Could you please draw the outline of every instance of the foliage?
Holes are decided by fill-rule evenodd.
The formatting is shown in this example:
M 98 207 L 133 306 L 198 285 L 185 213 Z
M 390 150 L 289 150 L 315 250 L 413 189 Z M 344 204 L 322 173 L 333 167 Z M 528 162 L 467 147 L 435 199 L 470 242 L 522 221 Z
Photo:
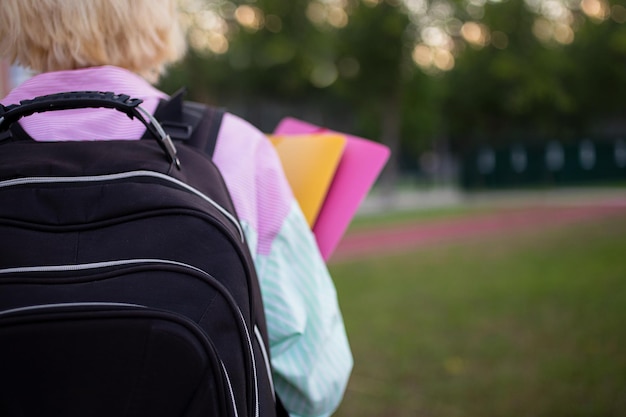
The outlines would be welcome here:
M 591 134 L 626 132 L 622 102 L 626 87 L 626 8 L 618 3 L 609 4 L 604 0 L 586 0 L 579 4 L 565 0 L 288 0 L 219 0 L 180 0 L 189 11 L 191 40 L 217 34 L 222 41 L 215 50 L 192 46 L 189 56 L 163 80 L 162 87 L 171 92 L 177 85 L 189 85 L 190 98 L 226 105 L 269 131 L 281 116 L 292 115 L 382 141 L 391 146 L 396 156 L 403 154 L 413 159 L 442 142 L 450 144 L 458 152 L 478 144 L 529 141 L 551 138 L 565 141 Z M 192 20 L 208 14 L 211 19 Z
M 602 24 L 588 20 L 581 22 L 575 41 L 569 45 L 543 44 L 533 39 L 530 22 L 523 21 L 533 17 L 525 10 L 513 10 L 520 6 L 510 2 L 490 9 L 486 17 L 495 28 L 504 27 L 515 20 L 505 19 L 507 15 L 524 17 L 516 21 L 515 26 L 508 28 L 510 44 L 506 49 L 488 48 L 481 50 L 469 50 L 464 53 L 457 68 L 448 75 L 451 91 L 468 93 L 447 96 L 446 108 L 456 116 L 450 119 L 450 130 L 458 149 L 480 143 L 500 143 L 513 140 L 528 142 L 539 139 L 554 138 L 565 141 L 595 133 L 610 121 L 623 116 L 619 102 L 626 85 L 626 79 L 618 63 L 625 63 L 626 55 L 622 45 L 626 40 L 624 26 L 610 20 Z

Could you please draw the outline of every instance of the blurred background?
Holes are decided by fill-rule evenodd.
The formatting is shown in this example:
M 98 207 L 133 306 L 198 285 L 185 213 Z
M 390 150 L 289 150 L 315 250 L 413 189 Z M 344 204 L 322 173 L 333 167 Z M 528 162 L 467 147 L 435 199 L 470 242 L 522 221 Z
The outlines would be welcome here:
M 264 131 L 271 132 L 282 117 L 293 116 L 385 143 L 394 152 L 380 182 L 383 187 L 453 185 L 469 190 L 514 187 L 622 182 L 626 176 L 626 124 L 621 98 L 626 94 L 626 2 L 601 0 L 180 0 L 190 45 L 188 57 L 168 73 L 159 86 L 170 93 L 185 85 L 190 99 L 221 105 L 253 122 Z M 25 71 L 2 64 L 0 71 L 0 96 L 28 75 Z
M 384 143 L 392 149 L 392 157 L 329 264 L 337 289 L 355 358 L 355 368 L 338 416 L 518 417 L 626 416 L 626 105 L 626 1 L 581 0 L 180 0 L 189 39 L 189 55 L 163 78 L 159 87 L 171 93 L 186 85 L 189 98 L 225 107 L 270 133 L 282 117 L 291 116 Z M 0 96 L 30 74 L 5 63 L 0 68 Z
M 626 4 L 601 0 L 293 0 L 219 1 L 181 0 L 189 32 L 190 53 L 184 63 L 172 70 L 161 86 L 169 92 L 188 85 L 190 98 L 223 105 L 251 121 L 269 133 L 286 114 L 383 142 L 392 149 L 392 158 L 379 183 L 385 187 L 457 185 L 467 190 L 515 187 L 620 182 L 626 178 L 626 122 L 622 100 L 626 92 Z

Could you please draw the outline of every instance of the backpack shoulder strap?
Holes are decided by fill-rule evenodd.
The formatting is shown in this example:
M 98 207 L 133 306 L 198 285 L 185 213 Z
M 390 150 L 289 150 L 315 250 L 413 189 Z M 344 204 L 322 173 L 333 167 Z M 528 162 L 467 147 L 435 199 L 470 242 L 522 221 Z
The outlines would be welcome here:
M 212 157 L 214 152 L 223 116 L 225 112 L 223 109 L 214 107 L 199 103 L 187 101 L 183 101 L 184 90 L 180 90 L 168 100 L 162 100 L 156 110 L 154 115 L 166 131 L 174 141 L 181 142 L 198 149 Z M 148 137 L 149 133 L 143 136 Z
M 224 109 L 212 107 L 204 104 L 183 100 L 184 90 L 180 90 L 168 100 L 162 100 L 154 114 L 155 117 L 174 141 L 181 142 L 201 150 L 212 158 L 224 113 Z M 275 393 L 275 409 L 277 417 L 290 417 L 279 396 Z

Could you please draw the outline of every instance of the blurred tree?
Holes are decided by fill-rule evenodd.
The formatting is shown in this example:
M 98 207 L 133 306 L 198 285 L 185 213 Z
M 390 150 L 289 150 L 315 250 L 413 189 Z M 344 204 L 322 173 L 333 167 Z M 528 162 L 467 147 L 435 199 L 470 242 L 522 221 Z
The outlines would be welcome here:
M 349 25 L 338 31 L 335 46 L 337 53 L 338 81 L 333 84 L 331 91 L 345 98 L 357 116 L 359 130 L 368 137 L 375 138 L 390 147 L 394 156 L 389 162 L 383 175 L 388 184 L 394 183 L 398 168 L 397 164 L 400 147 L 401 130 L 407 102 L 414 94 L 406 87 L 413 72 L 407 67 L 408 57 L 405 32 L 409 23 L 408 18 L 397 6 L 388 2 L 382 2 L 375 4 L 355 4 L 351 11 Z
M 471 45 L 459 55 L 456 68 L 447 75 L 451 91 L 456 92 L 446 98 L 446 109 L 455 116 L 449 119 L 450 132 L 457 148 L 473 146 L 479 143 L 492 143 L 537 133 L 541 131 L 546 132 L 559 125 L 558 116 L 572 110 L 571 97 L 561 77 L 571 69 L 572 63 L 563 52 L 563 48 L 555 46 L 547 47 L 536 41 L 532 33 L 534 16 L 527 8 L 523 1 L 501 3 L 485 9 L 482 22 L 489 30 L 490 42 L 483 45 Z
M 292 104 L 291 115 L 296 115 L 299 102 L 324 109 L 316 122 L 341 130 L 345 130 L 383 141 L 398 155 L 405 104 L 415 99 L 406 86 L 415 70 L 409 64 L 411 51 L 407 49 L 406 30 L 409 25 L 408 16 L 393 2 L 381 2 L 302 0 L 258 0 L 252 3 L 243 2 L 207 3 L 202 7 L 196 2 L 191 2 L 190 18 L 195 19 L 191 24 L 194 28 L 210 26 L 202 20 L 212 16 L 221 19 L 228 44 L 227 52 L 214 47 L 207 38 L 204 48 L 193 48 L 185 62 L 172 70 L 160 86 L 171 91 L 177 83 L 192 85 L 191 98 L 222 103 L 250 103 L 252 107 L 269 106 L 268 101 L 283 103 L 285 110 Z M 397 167 L 394 160 L 389 164 L 388 175 L 393 178 Z M 262 128 L 270 126 L 246 114 L 246 116 Z M 195 34 L 191 31 L 190 38 L 193 47 Z M 423 121 L 435 120 L 426 116 Z
M 570 26 L 559 26 L 563 32 L 560 38 L 548 37 L 545 32 L 559 33 L 552 24 L 532 11 L 525 2 L 505 2 L 486 9 L 483 21 L 491 30 L 492 42 L 487 48 L 469 48 L 461 54 L 456 69 L 447 75 L 451 91 L 468 93 L 449 95 L 446 100 L 446 108 L 456 115 L 450 121 L 450 132 L 458 149 L 474 146 L 479 143 L 497 144 L 506 141 L 527 141 L 550 138 L 568 140 L 591 134 L 609 121 L 624 119 L 619 102 L 626 86 L 626 77 L 619 67 L 625 60 L 626 31 L 622 24 L 614 20 L 585 19 L 579 10 L 569 18 Z
M 552 138 L 567 139 L 598 131 L 623 129 L 621 102 L 626 84 L 623 68 L 626 62 L 626 8 L 619 3 L 610 4 L 605 0 L 363 0 L 179 0 L 186 13 L 191 52 L 161 83 L 167 92 L 182 84 L 190 86 L 191 98 L 228 105 L 268 131 L 281 116 L 292 115 L 382 141 L 414 162 L 420 153 L 448 140 L 457 151 L 479 144 Z M 390 176 L 393 180 L 395 164 L 390 162 Z
M 616 11 L 612 19 L 602 23 L 587 20 L 578 33 L 577 41 L 570 46 L 569 53 L 575 69 L 570 72 L 568 81 L 571 88 L 571 93 L 576 99 L 576 112 L 573 116 L 580 120 L 582 134 L 606 133 L 617 134 L 626 134 L 626 114 L 623 104 L 623 99 L 626 95 L 626 37 L 626 27 L 623 23 L 626 19 L 626 8 L 621 7 L 623 11 L 622 22 L 618 21 L 620 8 Z

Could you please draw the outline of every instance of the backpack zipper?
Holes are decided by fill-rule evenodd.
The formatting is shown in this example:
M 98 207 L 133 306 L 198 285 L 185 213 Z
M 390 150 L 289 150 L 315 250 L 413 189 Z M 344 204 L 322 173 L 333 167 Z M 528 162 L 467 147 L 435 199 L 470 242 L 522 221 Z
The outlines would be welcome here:
M 134 309 L 143 309 L 150 310 L 147 306 L 137 304 L 127 303 L 101 302 L 75 302 L 73 303 L 67 303 L 45 304 L 23 307 L 0 311 L 0 317 L 4 315 L 18 314 L 24 312 L 37 312 L 37 310 L 46 310 L 58 308 L 61 309 L 71 307 L 130 307 Z M 224 373 L 224 377 L 227 385 L 228 393 L 234 413 L 234 417 L 238 417 L 238 412 L 230 378 L 223 362 L 219 356 L 217 358 Z M 194 322 L 185 317 L 184 320 L 193 327 L 199 328 L 199 326 Z M 168 312 L 168 314 L 177 314 L 172 312 Z M 203 333 L 201 329 L 198 330 Z M 214 347 L 211 348 L 215 351 Z M 4 271 L 3 269 L 0 273 Z
M 0 181 L 0 188 L 5 188 L 15 186 L 35 184 L 72 183 L 81 183 L 96 182 L 113 181 L 144 177 L 155 178 L 167 182 L 195 195 L 207 202 L 223 214 L 236 228 L 241 242 L 245 241 L 244 234 L 241 225 L 235 217 L 223 207 L 205 194 L 193 187 L 173 177 L 158 172 L 145 170 L 138 170 L 112 174 L 69 177 L 29 177 Z
M 259 401 L 258 378 L 256 367 L 256 362 L 250 334 L 241 310 L 232 299 L 227 289 L 218 281 L 205 271 L 192 265 L 176 261 L 157 259 L 130 259 L 128 260 L 120 260 L 99 262 L 80 264 L 56 265 L 49 265 L 25 267 L 17 267 L 0 269 L 0 275 L 15 274 L 37 272 L 49 272 L 82 271 L 123 266 L 136 266 L 148 264 L 157 264 L 175 266 L 194 271 L 200 274 L 219 287 L 224 296 L 229 299 L 229 303 L 238 315 L 244 332 L 253 375 L 252 379 L 254 390 L 255 417 L 259 417 Z M 263 345 L 261 344 L 266 367 L 269 371 L 270 366 L 267 354 Z M 271 373 L 269 376 L 271 382 Z
M 145 306 L 137 304 L 125 303 L 101 302 L 77 302 L 73 303 L 63 303 L 47 304 L 35 305 L 4 310 L 0 311 L 0 315 L 8 315 L 18 313 L 36 311 L 42 309 L 54 308 L 77 307 L 122 307 L 145 308 L 147 307 Z

